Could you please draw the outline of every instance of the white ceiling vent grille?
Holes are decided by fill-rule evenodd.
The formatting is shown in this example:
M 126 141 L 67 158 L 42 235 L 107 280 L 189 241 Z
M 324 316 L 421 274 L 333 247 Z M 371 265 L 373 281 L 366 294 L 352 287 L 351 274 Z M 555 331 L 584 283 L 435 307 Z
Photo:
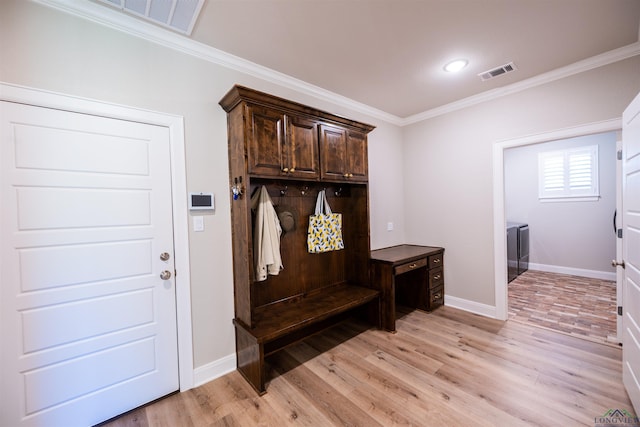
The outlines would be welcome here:
M 169 28 L 175 31 L 188 35 L 190 35 L 203 5 L 205 0 L 100 0 L 103 2 L 114 6 L 122 10 Z
M 513 62 L 509 63 L 484 72 L 478 74 L 482 81 L 485 81 L 499 76 L 513 71 L 517 70 L 517 68 Z

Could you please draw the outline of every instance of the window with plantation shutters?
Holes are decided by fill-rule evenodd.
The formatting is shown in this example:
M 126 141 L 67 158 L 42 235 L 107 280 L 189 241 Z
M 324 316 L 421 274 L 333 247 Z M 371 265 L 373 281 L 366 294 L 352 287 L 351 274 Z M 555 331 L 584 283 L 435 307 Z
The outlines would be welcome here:
M 599 196 L 598 179 L 598 145 L 583 147 L 539 153 L 539 198 L 544 201 L 579 200 L 597 200 Z

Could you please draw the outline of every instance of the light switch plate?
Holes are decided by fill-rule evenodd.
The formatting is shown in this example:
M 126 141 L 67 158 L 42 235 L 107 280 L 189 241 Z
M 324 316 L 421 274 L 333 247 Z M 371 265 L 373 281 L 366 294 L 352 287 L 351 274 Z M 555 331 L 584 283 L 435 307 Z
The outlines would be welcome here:
M 193 228 L 195 232 L 199 232 L 204 231 L 204 217 L 202 216 L 194 216 L 193 219 Z

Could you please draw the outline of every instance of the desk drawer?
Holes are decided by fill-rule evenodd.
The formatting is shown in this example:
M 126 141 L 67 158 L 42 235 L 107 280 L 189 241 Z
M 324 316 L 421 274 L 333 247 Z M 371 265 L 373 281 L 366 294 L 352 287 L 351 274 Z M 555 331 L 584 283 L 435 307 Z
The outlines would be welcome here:
M 428 310 L 432 310 L 439 306 L 444 305 L 444 286 L 440 286 L 431 290 L 429 293 L 429 299 Z
M 398 266 L 394 268 L 394 273 L 395 275 L 399 275 L 416 269 L 419 268 L 427 266 L 427 258 L 423 258 L 418 260 L 406 263 Z
M 438 267 L 433 269 L 429 270 L 429 288 L 432 288 L 443 285 L 444 279 L 443 269 L 442 267 Z
M 429 256 L 428 259 L 428 268 L 433 268 L 438 267 L 443 265 L 443 255 L 444 254 L 440 253 L 438 254 Z

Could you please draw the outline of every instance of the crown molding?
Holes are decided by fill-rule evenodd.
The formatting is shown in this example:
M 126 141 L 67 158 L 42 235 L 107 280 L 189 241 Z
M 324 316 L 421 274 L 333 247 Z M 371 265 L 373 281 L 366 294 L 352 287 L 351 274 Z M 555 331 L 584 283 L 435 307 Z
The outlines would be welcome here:
M 513 84 L 491 90 L 469 97 L 414 115 L 405 118 L 401 120 L 400 126 L 405 126 L 469 107 L 545 84 L 600 67 L 620 61 L 640 54 L 640 41 L 566 66 L 565 66 Z
M 402 118 L 396 116 L 285 74 L 260 65 L 191 39 L 185 36 L 144 21 L 103 5 L 84 0 L 32 0 L 32 1 L 128 34 L 236 71 L 252 76 L 331 102 L 396 125 L 400 125 Z
M 488 91 L 403 118 L 383 111 L 285 74 L 260 65 L 196 41 L 185 36 L 147 22 L 100 4 L 85 0 L 30 0 L 35 2 L 160 45 L 251 76 L 259 78 L 350 109 L 398 126 L 405 126 L 466 108 L 596 68 L 629 58 L 640 54 L 640 41 L 510 85 Z

